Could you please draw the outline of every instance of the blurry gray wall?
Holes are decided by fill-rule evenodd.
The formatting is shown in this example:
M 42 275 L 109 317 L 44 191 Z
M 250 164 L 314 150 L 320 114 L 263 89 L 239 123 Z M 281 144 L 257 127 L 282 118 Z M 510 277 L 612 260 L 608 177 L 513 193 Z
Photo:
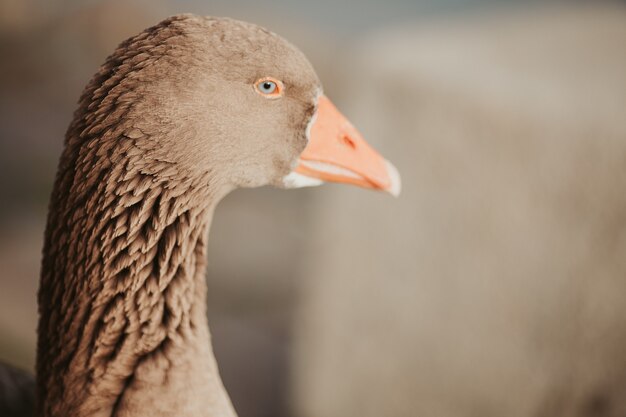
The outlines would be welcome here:
M 622 7 L 587 7 L 552 8 L 508 14 L 496 13 L 398 27 L 367 37 L 349 60 L 357 71 L 349 77 L 347 112 L 398 167 L 403 177 L 403 194 L 394 202 L 384 196 L 337 188 L 315 199 L 314 229 L 296 331 L 295 378 L 297 415 L 323 417 L 626 416 L 626 9 Z
M 34 360 L 36 313 L 35 301 L 46 206 L 64 133 L 84 84 L 119 42 L 171 14 L 182 12 L 230 16 L 263 24 L 297 44 L 313 62 L 329 96 L 402 171 L 405 193 L 398 199 L 340 185 L 286 192 L 268 189 L 238 191 L 227 197 L 217 210 L 210 241 L 209 316 L 219 365 L 240 417 L 283 416 L 382 416 L 558 415 L 587 406 L 591 413 L 620 410 L 612 399 L 622 388 L 622 315 L 623 238 L 624 130 L 624 7 L 622 3 L 471 0 L 318 1 L 190 0 L 0 0 L 0 359 L 31 369 Z

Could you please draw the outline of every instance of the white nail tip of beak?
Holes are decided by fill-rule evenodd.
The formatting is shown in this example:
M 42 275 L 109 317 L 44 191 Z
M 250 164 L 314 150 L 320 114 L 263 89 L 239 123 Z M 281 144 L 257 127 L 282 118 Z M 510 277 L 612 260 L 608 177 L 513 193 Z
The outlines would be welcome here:
M 401 192 L 401 180 L 400 175 L 398 171 L 393 164 L 392 164 L 387 160 L 385 160 L 385 163 L 390 180 L 391 183 L 389 188 L 385 190 L 395 197 L 399 196 Z
M 287 188 L 298 188 L 305 187 L 318 186 L 324 183 L 322 180 L 315 178 L 303 175 L 294 171 L 283 177 L 283 185 Z

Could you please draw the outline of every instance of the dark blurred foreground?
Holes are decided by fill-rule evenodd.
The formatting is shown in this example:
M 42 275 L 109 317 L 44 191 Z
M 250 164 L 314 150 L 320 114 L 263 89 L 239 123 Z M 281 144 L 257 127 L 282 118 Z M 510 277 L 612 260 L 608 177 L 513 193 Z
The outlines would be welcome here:
M 32 374 L 29 373 L 5 363 L 0 362 L 0 415 L 4 417 L 28 417 L 34 415 L 35 387 L 35 382 Z

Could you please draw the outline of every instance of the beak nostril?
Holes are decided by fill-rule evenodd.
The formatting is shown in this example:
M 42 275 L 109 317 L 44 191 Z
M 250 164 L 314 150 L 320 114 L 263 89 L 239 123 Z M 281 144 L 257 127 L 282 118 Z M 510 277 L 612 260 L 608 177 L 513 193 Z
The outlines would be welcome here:
M 345 145 L 348 146 L 353 149 L 356 149 L 356 144 L 353 139 L 348 136 L 348 135 L 345 134 L 340 137 L 340 141 Z

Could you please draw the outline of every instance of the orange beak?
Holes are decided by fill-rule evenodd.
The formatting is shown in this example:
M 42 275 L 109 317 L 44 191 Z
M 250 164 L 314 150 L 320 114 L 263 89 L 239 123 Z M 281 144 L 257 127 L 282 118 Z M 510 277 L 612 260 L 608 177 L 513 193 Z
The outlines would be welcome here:
M 311 129 L 310 141 L 301 155 L 295 172 L 302 175 L 325 181 L 347 183 L 367 188 L 386 191 L 395 196 L 399 195 L 401 187 L 400 177 L 395 167 L 370 146 L 365 141 L 357 130 L 326 96 L 322 95 L 319 99 L 317 117 Z

